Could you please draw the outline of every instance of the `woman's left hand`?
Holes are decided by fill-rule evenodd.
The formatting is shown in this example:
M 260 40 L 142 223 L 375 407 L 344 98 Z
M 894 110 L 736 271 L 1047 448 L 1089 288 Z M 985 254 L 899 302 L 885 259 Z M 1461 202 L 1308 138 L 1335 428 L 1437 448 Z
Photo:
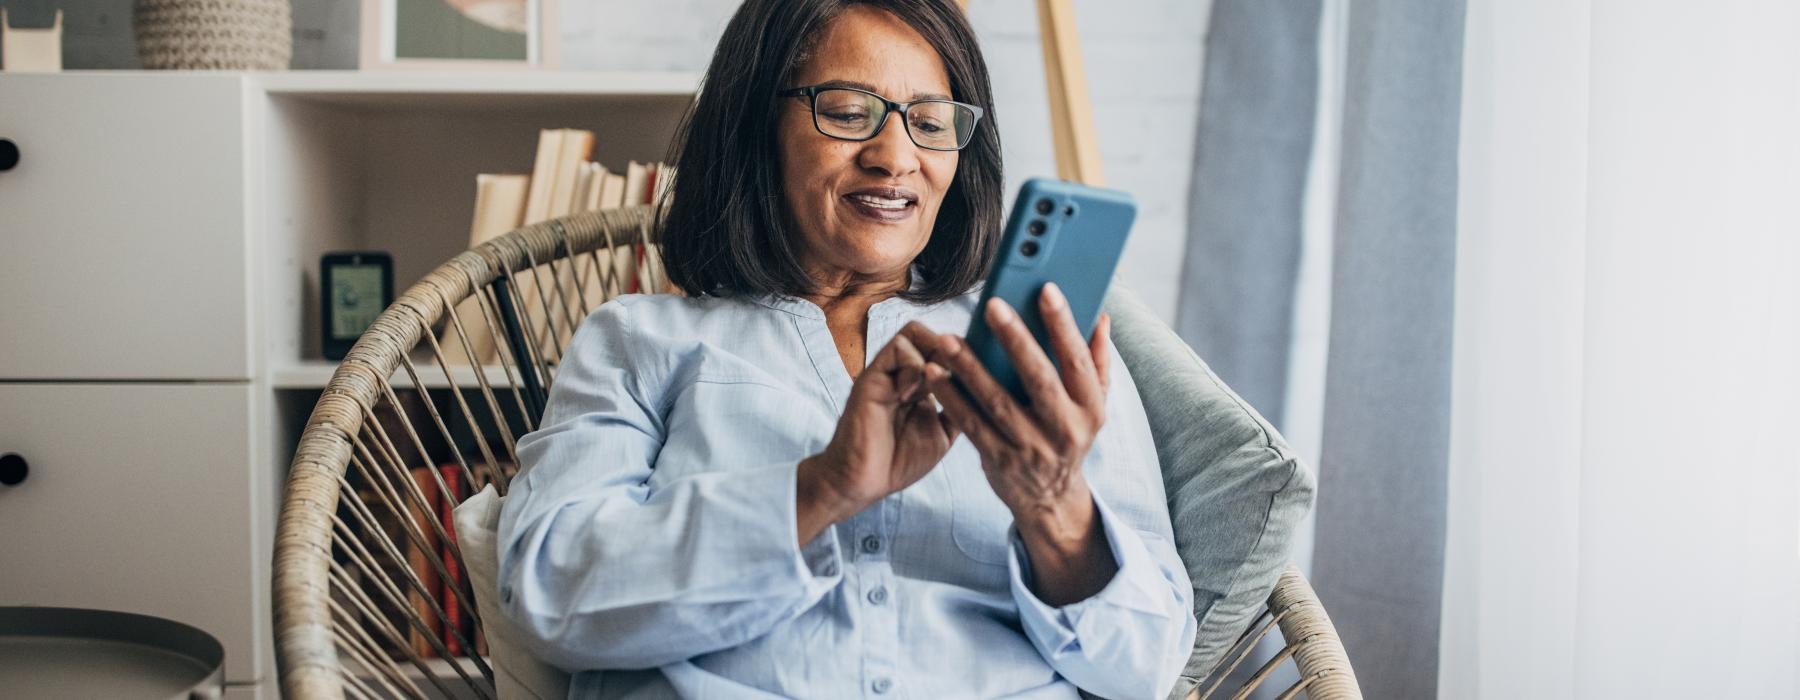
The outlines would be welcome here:
M 995 297 L 984 311 L 988 326 L 1007 353 L 1031 400 L 1026 408 L 994 379 L 959 335 L 941 334 L 925 369 L 933 393 L 952 420 L 977 448 L 989 483 L 1010 510 L 1035 563 L 1055 569 L 1055 562 L 1039 562 L 1040 558 L 1060 558 L 1066 563 L 1096 563 L 1094 544 L 1103 555 L 1099 583 L 1109 580 L 1111 559 L 1081 467 L 1105 418 L 1109 365 L 1109 316 L 1101 315 L 1091 341 L 1084 342 L 1060 290 L 1048 283 L 1037 301 L 1061 369 L 1060 373 L 1013 309 Z M 970 396 L 959 393 L 951 378 L 960 379 Z

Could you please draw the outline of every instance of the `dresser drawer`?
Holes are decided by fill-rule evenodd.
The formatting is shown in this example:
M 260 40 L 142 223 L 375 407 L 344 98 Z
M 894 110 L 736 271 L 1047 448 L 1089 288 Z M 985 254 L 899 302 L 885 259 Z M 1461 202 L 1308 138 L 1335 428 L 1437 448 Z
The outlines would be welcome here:
M 0 384 L 0 453 L 21 455 L 29 470 L 23 482 L 0 488 L 0 606 L 31 605 L 97 608 L 158 616 L 193 625 L 217 637 L 225 647 L 227 681 L 245 683 L 273 670 L 262 668 L 261 647 L 268 637 L 263 615 L 267 544 L 259 542 L 254 478 L 250 447 L 252 394 L 248 385 Z
M 15 142 L 21 154 L 17 166 L 0 173 L 0 301 L 0 379 L 249 379 L 244 78 L 229 74 L 74 74 L 0 76 L 0 137 Z

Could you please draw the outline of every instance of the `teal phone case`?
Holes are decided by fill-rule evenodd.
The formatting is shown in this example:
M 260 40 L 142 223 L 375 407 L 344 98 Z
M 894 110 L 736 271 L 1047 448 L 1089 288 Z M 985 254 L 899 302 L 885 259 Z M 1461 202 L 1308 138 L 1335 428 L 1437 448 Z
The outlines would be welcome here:
M 998 296 L 1018 312 L 1053 364 L 1057 362 L 1039 310 L 1038 295 L 1046 282 L 1054 281 L 1063 291 L 1083 338 L 1090 338 L 1138 207 L 1129 193 L 1046 178 L 1032 178 L 1022 185 L 1009 217 L 1001 246 L 965 336 L 972 350 L 995 378 L 1024 405 L 1030 401 L 1006 351 L 993 336 L 984 319 L 988 299 Z

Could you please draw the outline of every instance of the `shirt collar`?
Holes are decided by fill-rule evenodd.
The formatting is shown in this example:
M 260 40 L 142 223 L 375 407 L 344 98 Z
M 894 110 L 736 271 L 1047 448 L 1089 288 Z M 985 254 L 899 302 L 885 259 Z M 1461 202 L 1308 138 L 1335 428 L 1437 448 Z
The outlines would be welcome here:
M 750 296 L 751 300 L 761 305 L 807 318 L 825 319 L 824 311 L 810 300 L 777 292 L 771 292 Z M 905 313 L 912 310 L 926 308 L 926 305 L 914 302 L 899 296 L 895 296 L 876 303 L 870 307 L 869 313 L 870 317 L 886 316 Z M 918 263 L 912 263 L 908 268 L 909 282 L 908 291 L 919 291 L 925 283 L 922 269 Z

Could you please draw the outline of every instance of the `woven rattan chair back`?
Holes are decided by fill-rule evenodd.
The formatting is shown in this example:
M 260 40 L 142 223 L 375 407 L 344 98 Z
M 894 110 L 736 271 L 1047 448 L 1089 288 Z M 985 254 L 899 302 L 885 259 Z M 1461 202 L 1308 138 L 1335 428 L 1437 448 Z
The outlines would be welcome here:
M 665 288 L 653 265 L 634 277 L 637 246 L 649 241 L 650 206 L 578 214 L 524 227 L 454 257 L 413 285 L 374 321 L 335 371 L 307 421 L 289 471 L 275 543 L 273 612 L 280 683 L 285 696 L 303 700 L 350 697 L 495 698 L 494 670 L 476 650 L 482 623 L 469 586 L 469 578 L 446 517 L 427 517 L 490 482 L 504 495 L 517 438 L 534 429 L 565 345 L 582 319 L 605 299 L 628 290 L 632 278 L 650 290 Z M 1279 628 L 1288 646 L 1231 696 L 1245 697 L 1291 656 L 1301 678 L 1280 697 L 1360 698 L 1338 636 L 1305 579 L 1290 567 L 1269 598 L 1269 607 L 1190 697 L 1210 697 L 1271 629 Z

